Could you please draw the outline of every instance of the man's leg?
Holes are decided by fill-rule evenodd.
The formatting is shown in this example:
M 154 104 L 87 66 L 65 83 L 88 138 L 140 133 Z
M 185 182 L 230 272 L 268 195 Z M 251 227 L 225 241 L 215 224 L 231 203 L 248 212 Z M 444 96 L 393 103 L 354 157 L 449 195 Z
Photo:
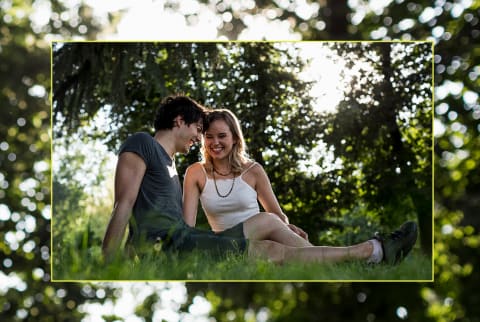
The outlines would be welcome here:
M 246 238 L 250 240 L 271 240 L 287 246 L 298 247 L 306 247 L 313 246 L 310 242 L 301 237 L 290 229 L 286 224 L 279 219 L 276 215 L 268 213 L 260 213 L 251 217 L 244 222 L 244 233 Z

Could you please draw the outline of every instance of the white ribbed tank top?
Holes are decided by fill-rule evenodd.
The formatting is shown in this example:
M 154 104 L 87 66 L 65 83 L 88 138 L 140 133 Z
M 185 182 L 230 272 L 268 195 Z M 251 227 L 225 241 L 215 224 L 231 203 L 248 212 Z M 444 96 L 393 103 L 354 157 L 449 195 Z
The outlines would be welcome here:
M 213 179 L 209 178 L 205 170 L 202 165 L 206 178 L 206 182 L 200 197 L 201 204 L 210 225 L 213 231 L 218 232 L 228 229 L 244 221 L 260 212 L 259 206 L 257 200 L 257 192 L 247 183 L 243 179 L 243 175 L 253 167 L 256 163 L 254 162 L 251 166 L 241 173 L 235 180 L 234 186 L 230 195 L 224 198 L 218 196 Z M 232 179 L 215 179 L 219 192 L 223 195 L 227 194 L 232 185 Z

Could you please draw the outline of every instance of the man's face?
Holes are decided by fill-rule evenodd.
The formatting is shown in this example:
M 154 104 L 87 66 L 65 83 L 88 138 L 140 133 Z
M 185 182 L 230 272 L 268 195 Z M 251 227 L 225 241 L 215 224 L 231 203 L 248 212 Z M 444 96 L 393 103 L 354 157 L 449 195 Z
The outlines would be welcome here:
M 180 140 L 181 147 L 178 152 L 188 153 L 191 147 L 198 142 L 200 142 L 203 128 L 203 124 L 202 119 L 189 125 L 187 125 L 182 118 L 179 127 L 181 131 Z

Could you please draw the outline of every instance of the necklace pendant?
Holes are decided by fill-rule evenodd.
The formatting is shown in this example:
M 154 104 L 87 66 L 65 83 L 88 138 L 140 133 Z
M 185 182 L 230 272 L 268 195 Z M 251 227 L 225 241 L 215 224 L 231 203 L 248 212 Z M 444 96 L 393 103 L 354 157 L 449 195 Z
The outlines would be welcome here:
M 232 184 L 227 194 L 223 195 L 219 192 L 218 187 L 216 181 L 215 175 L 215 171 L 212 171 L 212 174 L 215 188 L 216 192 L 219 197 L 224 198 L 228 197 L 232 192 L 234 187 L 235 181 L 235 175 L 232 180 Z

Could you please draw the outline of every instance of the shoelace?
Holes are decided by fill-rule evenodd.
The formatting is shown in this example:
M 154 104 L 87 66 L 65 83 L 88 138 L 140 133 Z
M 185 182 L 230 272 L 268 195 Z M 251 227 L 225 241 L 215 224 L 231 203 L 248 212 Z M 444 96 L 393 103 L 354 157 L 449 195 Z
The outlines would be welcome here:
M 396 240 L 403 238 L 405 236 L 405 232 L 400 230 L 395 230 L 387 235 L 377 232 L 374 234 L 374 238 L 383 242 L 387 239 Z
M 389 236 L 391 238 L 395 240 L 396 240 L 403 237 L 405 234 L 404 232 L 399 230 L 394 230 L 396 231 L 391 232 Z

